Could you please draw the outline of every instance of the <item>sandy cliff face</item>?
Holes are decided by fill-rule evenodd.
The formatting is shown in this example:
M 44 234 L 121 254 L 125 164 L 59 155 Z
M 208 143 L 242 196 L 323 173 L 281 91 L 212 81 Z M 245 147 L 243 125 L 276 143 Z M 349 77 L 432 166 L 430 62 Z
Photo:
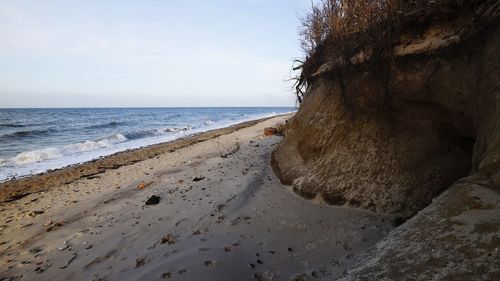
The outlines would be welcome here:
M 288 125 L 284 140 L 274 154 L 273 165 L 283 183 L 292 185 L 297 193 L 308 198 L 320 196 L 328 203 L 366 208 L 377 212 L 398 214 L 407 217 L 429 204 L 433 198 L 459 179 L 477 171 L 488 176 L 498 185 L 495 174 L 500 167 L 497 161 L 500 137 L 499 92 L 499 74 L 498 23 L 469 42 L 448 52 L 420 54 L 411 53 L 396 58 L 390 65 L 389 97 L 377 72 L 359 69 L 344 80 L 345 91 L 349 93 L 349 101 L 343 97 L 341 84 L 325 70 L 326 66 L 320 68 L 298 112 Z M 420 44 L 426 40 L 436 40 L 432 38 L 421 38 Z

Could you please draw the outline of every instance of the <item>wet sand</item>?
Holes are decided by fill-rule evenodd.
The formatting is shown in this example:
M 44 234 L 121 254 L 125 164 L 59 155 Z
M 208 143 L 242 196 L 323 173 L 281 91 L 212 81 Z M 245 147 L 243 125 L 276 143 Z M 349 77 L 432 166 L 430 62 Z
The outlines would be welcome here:
M 0 280 L 331 280 L 342 276 L 358 256 L 393 229 L 390 217 L 373 214 L 362 210 L 331 206 L 302 199 L 283 187 L 270 168 L 271 154 L 276 144 L 282 139 L 278 136 L 263 137 L 263 129 L 285 121 L 290 116 L 279 116 L 213 132 L 209 135 L 199 136 L 171 143 L 136 150 L 112 156 L 78 167 L 73 167 L 19 181 L 28 188 L 28 192 L 11 186 L 0 197 Z M 107 168 L 104 164 L 116 164 Z

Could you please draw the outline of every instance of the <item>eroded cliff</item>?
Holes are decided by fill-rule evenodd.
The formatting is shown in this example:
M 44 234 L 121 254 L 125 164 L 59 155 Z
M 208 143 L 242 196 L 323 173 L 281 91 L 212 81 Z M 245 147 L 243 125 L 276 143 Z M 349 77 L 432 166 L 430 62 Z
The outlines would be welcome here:
M 446 34 L 447 38 L 455 36 L 449 29 L 453 24 L 433 26 L 422 32 L 422 36 L 397 47 L 398 56 L 390 62 L 390 81 L 381 80 L 377 68 L 356 68 L 340 81 L 331 70 L 336 65 L 326 62 L 312 75 L 310 86 L 297 114 L 288 124 L 284 139 L 273 156 L 273 166 L 283 183 L 291 185 L 297 193 L 307 198 L 319 196 L 330 204 L 360 207 L 378 212 L 399 214 L 407 218 L 428 204 L 432 199 L 460 178 L 478 172 L 489 175 L 495 184 L 499 184 L 494 175 L 499 167 L 496 158 L 499 142 L 499 76 L 498 23 L 494 22 L 473 37 L 459 42 L 455 40 L 437 45 L 436 34 Z
M 469 17 L 443 18 L 422 28 L 403 33 L 391 56 L 381 63 L 370 63 L 370 51 L 363 51 L 348 59 L 348 68 L 337 60 L 331 60 L 323 53 L 320 61 L 309 65 L 307 80 L 308 86 L 298 112 L 287 124 L 282 142 L 273 154 L 272 165 L 283 184 L 291 185 L 296 193 L 306 198 L 321 198 L 329 204 L 363 208 L 380 213 L 393 214 L 407 221 L 380 242 L 345 276 L 345 280 L 500 280 L 500 118 L 500 66 L 499 17 L 500 9 L 498 1 L 484 1 Z

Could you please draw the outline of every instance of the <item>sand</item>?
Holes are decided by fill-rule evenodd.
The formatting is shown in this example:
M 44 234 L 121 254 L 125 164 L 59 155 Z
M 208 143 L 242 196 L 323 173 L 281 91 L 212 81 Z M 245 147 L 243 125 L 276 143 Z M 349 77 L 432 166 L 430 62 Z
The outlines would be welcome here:
M 282 186 L 270 167 L 271 152 L 282 137 L 277 136 L 263 137 L 263 129 L 284 121 L 291 116 L 285 115 L 250 123 L 231 130 L 226 129 L 182 145 L 170 143 L 177 148 L 150 154 L 146 148 L 120 154 L 121 159 L 137 159 L 138 155 L 144 154 L 140 161 L 126 161 L 116 167 L 102 168 L 94 175 L 81 174 L 73 167 L 54 172 L 55 176 L 70 171 L 73 179 L 66 182 L 48 174 L 43 176 L 51 182 L 38 190 L 33 182 L 41 182 L 40 176 L 23 179 L 24 184 L 31 186 L 33 192 L 22 192 L 20 188 L 11 190 L 0 204 L 0 280 L 331 280 L 342 276 L 358 257 L 394 228 L 392 218 L 357 209 L 329 206 L 320 202 L 303 200 Z M 154 196 L 160 197 L 158 204 L 146 205 L 147 200 Z

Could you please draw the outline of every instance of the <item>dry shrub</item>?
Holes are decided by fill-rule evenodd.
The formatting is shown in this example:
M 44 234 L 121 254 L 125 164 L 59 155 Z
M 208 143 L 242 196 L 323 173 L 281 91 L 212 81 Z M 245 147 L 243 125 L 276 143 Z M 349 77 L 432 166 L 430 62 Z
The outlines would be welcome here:
M 234 142 L 226 138 L 221 138 L 214 140 L 213 144 L 216 150 L 220 156 L 222 158 L 226 158 L 231 155 L 235 153 L 240 149 L 240 145 L 238 142 Z
M 326 62 L 336 65 L 334 73 L 335 77 L 341 80 L 354 65 L 362 62 L 368 70 L 378 74 L 384 83 L 388 83 L 390 76 L 390 65 L 395 46 L 399 45 L 402 33 L 418 33 L 429 25 L 442 21 L 448 21 L 460 17 L 474 18 L 476 10 L 480 10 L 486 6 L 495 8 L 498 15 L 498 0 L 478 0 L 322 0 L 317 4 L 312 6 L 310 13 L 301 19 L 301 26 L 300 30 L 301 44 L 305 54 L 305 59 L 300 61 L 300 65 L 292 69 L 300 70 L 300 74 L 295 78 L 296 82 L 295 86 L 297 98 L 300 103 L 313 79 L 314 73 Z M 386 93 L 388 97 L 390 90 L 387 85 Z M 340 85 L 343 90 L 347 85 Z M 478 21 L 474 19 L 470 22 Z

